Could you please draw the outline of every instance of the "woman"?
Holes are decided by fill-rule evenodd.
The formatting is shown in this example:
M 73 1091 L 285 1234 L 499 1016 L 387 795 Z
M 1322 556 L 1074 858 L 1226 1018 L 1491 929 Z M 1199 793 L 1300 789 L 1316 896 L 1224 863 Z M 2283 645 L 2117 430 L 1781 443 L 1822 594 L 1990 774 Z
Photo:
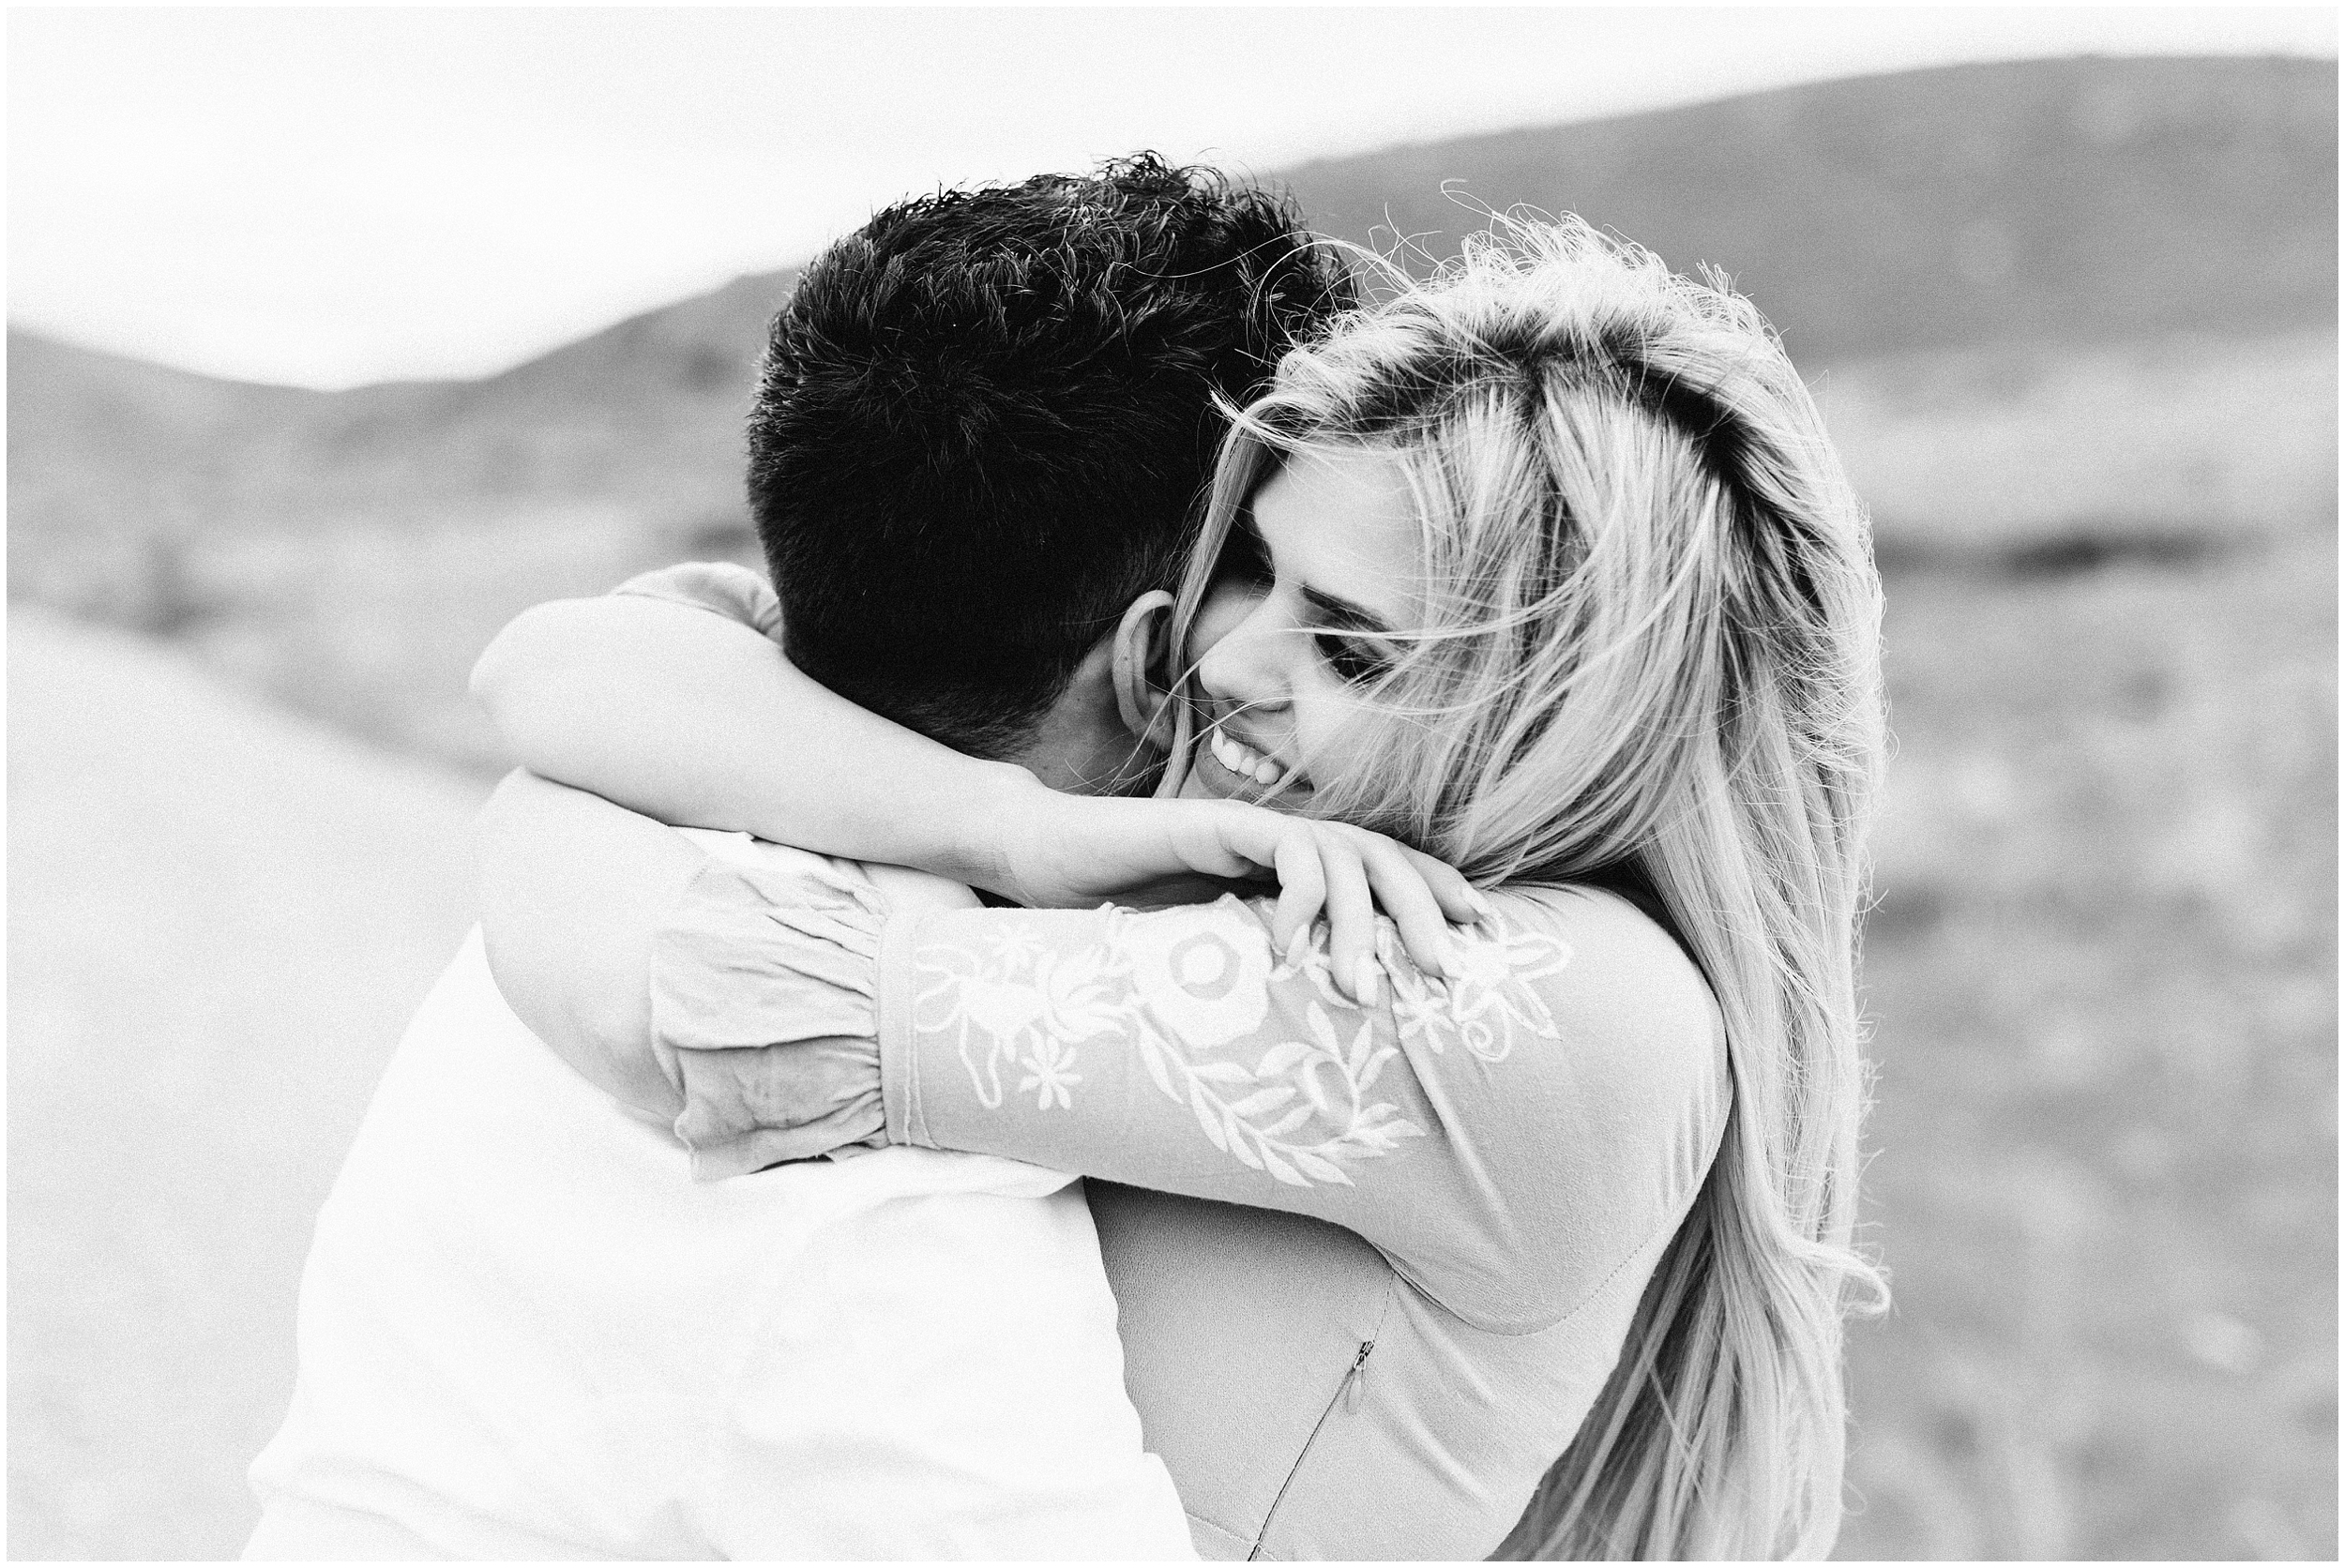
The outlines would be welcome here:
M 1390 835 L 1489 889 L 1494 912 L 1449 949 L 1382 940 L 1383 979 L 1285 937 L 1321 895 L 1142 915 L 983 909 L 898 919 L 862 884 L 779 889 L 718 880 L 661 934 L 677 1017 L 758 974 L 778 1015 L 818 1004 L 829 1037 L 708 1068 L 706 1040 L 594 1041 L 586 1050 L 666 1050 L 706 1140 L 878 1137 L 1029 1159 L 1138 1185 L 1318 1215 L 1367 1237 L 1392 1265 L 1399 1348 L 1365 1338 L 1345 1397 L 1369 1406 L 1354 1491 L 1319 1476 L 1315 1507 L 1374 1509 L 1388 1467 L 1475 1461 L 1518 1525 L 1505 1549 L 1530 1557 L 1823 1556 L 1838 1530 L 1844 1410 L 1838 1360 L 1846 1286 L 1871 1276 L 1850 1250 L 1862 1083 L 1853 965 L 1862 845 L 1881 754 L 1877 592 L 1862 517 L 1796 374 L 1751 306 L 1571 223 L 1481 236 L 1432 284 L 1406 285 L 1283 361 L 1272 392 L 1236 418 L 1174 615 L 1174 645 L 1203 652 L 1166 711 L 1174 740 L 1163 792 L 1224 796 Z M 962 843 L 907 828 L 900 860 L 963 873 L 1049 841 L 1035 824 L 1097 806 L 1034 793 L 1005 813 L 961 812 Z M 1133 875 L 1194 868 L 1198 856 L 1151 841 L 1125 857 Z M 551 746 L 522 760 L 590 789 Z M 689 732 L 663 734 L 678 768 L 696 765 Z M 499 971 L 508 988 L 588 983 Z M 712 799 L 755 791 L 736 771 L 710 785 Z

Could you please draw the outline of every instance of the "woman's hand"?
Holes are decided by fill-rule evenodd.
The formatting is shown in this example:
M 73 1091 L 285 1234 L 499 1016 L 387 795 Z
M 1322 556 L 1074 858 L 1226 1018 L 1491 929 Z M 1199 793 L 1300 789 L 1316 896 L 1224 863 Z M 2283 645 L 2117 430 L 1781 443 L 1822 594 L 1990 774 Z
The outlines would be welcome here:
M 1236 880 L 1276 879 L 1280 887 L 1271 932 L 1283 952 L 1291 950 L 1321 913 L 1328 920 L 1330 955 L 1338 984 L 1357 1002 L 1374 1002 L 1381 967 L 1376 956 L 1374 920 L 1378 906 L 1393 920 L 1408 955 L 1421 971 L 1445 977 L 1455 972 L 1449 922 L 1473 923 L 1488 913 L 1488 906 L 1463 877 L 1444 863 L 1373 832 L 1339 823 L 1289 815 L 1239 802 L 1088 797 L 1058 793 L 1036 785 L 995 795 L 983 830 L 992 852 L 978 881 L 992 890 L 1035 907 L 1087 907 L 1139 886 L 1185 874 Z

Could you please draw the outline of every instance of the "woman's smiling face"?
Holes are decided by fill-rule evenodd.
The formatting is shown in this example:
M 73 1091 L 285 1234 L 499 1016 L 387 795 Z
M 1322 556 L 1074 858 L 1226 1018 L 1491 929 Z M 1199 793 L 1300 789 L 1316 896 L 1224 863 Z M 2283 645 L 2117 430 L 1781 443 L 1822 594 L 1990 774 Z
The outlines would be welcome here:
M 1384 668 L 1391 656 L 1386 643 L 1351 633 L 1400 630 L 1415 625 L 1420 555 L 1418 518 L 1399 460 L 1387 452 L 1319 447 L 1295 453 L 1263 485 L 1231 531 L 1218 579 L 1191 627 L 1192 656 L 1202 650 L 1197 679 L 1207 705 L 1182 794 L 1236 797 L 1291 808 L 1309 797 L 1312 776 L 1338 777 L 1350 763 L 1342 721 L 1360 707 L 1361 686 Z

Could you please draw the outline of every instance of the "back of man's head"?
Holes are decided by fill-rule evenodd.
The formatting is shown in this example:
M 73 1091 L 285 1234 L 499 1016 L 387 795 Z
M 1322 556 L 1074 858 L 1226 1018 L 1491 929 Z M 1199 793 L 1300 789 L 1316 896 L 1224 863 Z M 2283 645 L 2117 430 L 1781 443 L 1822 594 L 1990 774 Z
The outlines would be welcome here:
M 749 432 L 749 502 L 782 604 L 788 652 L 800 668 L 844 696 L 965 751 L 1002 758 L 1022 746 L 1082 658 L 1138 594 L 1169 584 L 1220 429 L 1213 396 L 1246 401 L 1286 346 L 1351 301 L 1345 272 L 1282 198 L 1140 155 L 1086 176 L 1042 176 L 1013 187 L 943 193 L 891 207 L 812 262 L 773 325 Z

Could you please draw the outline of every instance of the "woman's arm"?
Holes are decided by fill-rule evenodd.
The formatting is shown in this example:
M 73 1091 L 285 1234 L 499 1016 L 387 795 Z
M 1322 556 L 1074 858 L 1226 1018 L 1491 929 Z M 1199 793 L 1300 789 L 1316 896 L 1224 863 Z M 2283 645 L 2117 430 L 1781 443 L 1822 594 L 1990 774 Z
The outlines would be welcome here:
M 1282 888 L 1278 922 L 1282 942 L 1324 909 L 1345 988 L 1373 984 L 1372 910 L 1379 902 L 1397 922 L 1409 953 L 1429 969 L 1444 962 L 1445 921 L 1478 919 L 1481 899 L 1452 868 L 1379 836 L 1325 823 L 1307 834 L 1270 829 L 1257 809 L 1228 803 L 1161 803 L 1056 794 L 1021 768 L 966 757 L 847 702 L 796 671 L 763 630 L 779 625 L 770 588 L 741 567 L 694 565 L 647 575 L 609 596 L 541 604 L 508 625 L 477 663 L 472 686 L 525 768 L 669 823 L 738 831 L 840 857 L 914 867 L 1036 907 L 1087 907 L 1177 871 L 1224 878 L 1276 874 Z
M 721 609 L 637 592 L 537 605 L 505 627 L 477 661 L 470 685 L 520 763 L 545 778 L 584 790 L 667 823 L 744 832 L 828 854 L 915 867 L 1009 897 L 1020 896 L 985 824 L 1004 819 L 1037 782 L 1023 768 L 966 757 L 845 701 L 794 669 L 776 643 Z

